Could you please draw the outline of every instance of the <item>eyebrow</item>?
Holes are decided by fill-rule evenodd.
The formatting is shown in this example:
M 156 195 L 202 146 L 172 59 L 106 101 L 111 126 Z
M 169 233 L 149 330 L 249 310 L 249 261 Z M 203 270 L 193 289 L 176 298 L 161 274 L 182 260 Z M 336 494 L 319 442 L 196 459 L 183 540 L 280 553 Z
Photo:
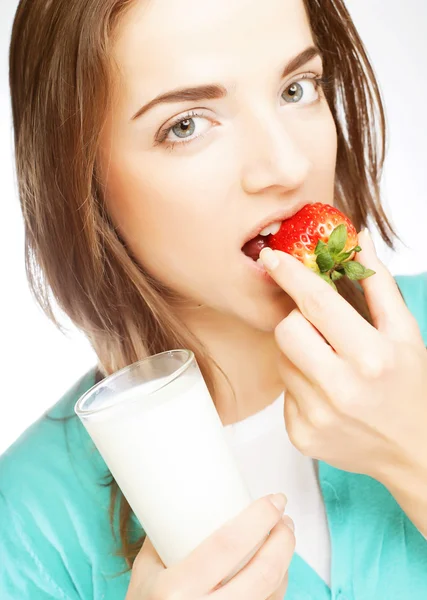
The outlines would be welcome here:
M 163 94 L 159 95 L 149 102 L 140 108 L 131 120 L 133 121 L 137 119 L 159 104 L 192 101 L 211 100 L 224 98 L 228 93 L 226 88 L 220 84 L 209 84 L 188 88 L 179 88 Z M 312 46 L 307 48 L 289 61 L 283 70 L 281 78 L 284 78 L 298 69 L 314 58 L 322 55 L 318 47 Z

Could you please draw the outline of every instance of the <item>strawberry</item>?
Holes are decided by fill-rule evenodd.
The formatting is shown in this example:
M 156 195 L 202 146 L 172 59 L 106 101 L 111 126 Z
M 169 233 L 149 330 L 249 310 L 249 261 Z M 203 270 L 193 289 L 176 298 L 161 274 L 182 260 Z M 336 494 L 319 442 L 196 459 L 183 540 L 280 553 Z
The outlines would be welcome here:
M 297 213 L 283 222 L 277 234 L 268 236 L 267 245 L 272 249 L 282 251 L 292 255 L 313 271 L 317 273 L 336 290 L 335 281 L 345 276 L 352 280 L 364 279 L 376 273 L 366 268 L 360 263 L 353 260 L 357 252 L 361 252 L 355 227 L 347 217 L 335 207 L 320 202 L 312 204 L 307 204 Z

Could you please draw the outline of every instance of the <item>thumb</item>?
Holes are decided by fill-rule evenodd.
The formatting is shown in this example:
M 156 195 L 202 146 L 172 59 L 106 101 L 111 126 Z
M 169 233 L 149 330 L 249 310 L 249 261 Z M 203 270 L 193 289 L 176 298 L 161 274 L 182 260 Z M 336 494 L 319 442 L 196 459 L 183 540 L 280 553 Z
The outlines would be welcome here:
M 270 596 L 268 600 L 284 600 L 288 585 L 288 572 L 287 572 L 281 584 L 274 594 Z
M 130 582 L 125 600 L 134 600 L 138 598 L 150 597 L 150 590 L 153 583 L 161 572 L 165 571 L 165 566 L 161 560 L 148 537 L 146 537 L 142 547 L 133 563 Z
M 141 549 L 136 558 L 133 565 L 133 570 L 138 570 L 138 578 L 142 579 L 145 577 L 151 577 L 157 573 L 166 569 L 166 568 L 148 536 L 145 539 Z
M 356 258 L 361 260 L 357 261 L 360 262 L 365 266 L 369 266 L 366 263 L 373 260 L 376 264 L 378 258 L 375 246 L 368 228 L 364 227 L 358 235 L 358 242 L 361 248 L 360 252 L 356 254 Z

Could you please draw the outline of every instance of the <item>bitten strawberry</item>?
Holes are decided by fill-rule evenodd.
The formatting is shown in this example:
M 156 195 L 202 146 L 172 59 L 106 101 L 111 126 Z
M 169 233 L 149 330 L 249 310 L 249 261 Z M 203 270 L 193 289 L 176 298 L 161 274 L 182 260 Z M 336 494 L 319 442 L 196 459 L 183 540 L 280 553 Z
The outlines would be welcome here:
M 362 280 L 376 273 L 366 268 L 360 263 L 353 260 L 357 252 L 361 251 L 358 241 L 356 229 L 348 218 L 335 207 L 322 203 L 306 204 L 298 213 L 283 222 L 277 234 L 268 236 L 267 244 L 270 248 L 291 254 L 305 265 L 318 274 L 333 287 L 336 289 L 334 282 L 344 276 L 352 280 Z

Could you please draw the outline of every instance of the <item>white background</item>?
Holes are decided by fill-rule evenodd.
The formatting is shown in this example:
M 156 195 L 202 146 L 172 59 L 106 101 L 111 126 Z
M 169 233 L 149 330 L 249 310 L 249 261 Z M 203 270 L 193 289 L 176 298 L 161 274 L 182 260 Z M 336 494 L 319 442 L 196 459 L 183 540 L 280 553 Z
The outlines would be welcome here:
M 16 439 L 18 435 L 51 405 L 88 369 L 96 363 L 96 357 L 84 337 L 71 328 L 67 338 L 58 332 L 36 306 L 28 290 L 25 276 L 23 227 L 16 190 L 12 148 L 12 132 L 8 84 L 8 48 L 13 16 L 17 6 L 17 0 L 1 0 L 0 9 L 0 167 L 2 225 L 0 240 L 1 291 L 0 296 L 0 357 L 1 372 L 0 453 Z M 385 169 L 383 203 L 400 236 L 408 247 L 398 246 L 397 254 L 392 254 L 374 233 L 378 252 L 393 274 L 427 271 L 425 244 L 427 220 L 427 146 L 427 43 L 426 39 L 427 17 L 427 2 L 423 0 L 349 0 L 347 4 L 371 56 L 384 95 L 390 131 L 389 151 Z

